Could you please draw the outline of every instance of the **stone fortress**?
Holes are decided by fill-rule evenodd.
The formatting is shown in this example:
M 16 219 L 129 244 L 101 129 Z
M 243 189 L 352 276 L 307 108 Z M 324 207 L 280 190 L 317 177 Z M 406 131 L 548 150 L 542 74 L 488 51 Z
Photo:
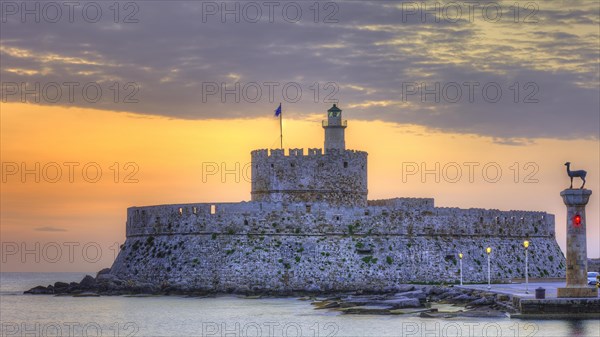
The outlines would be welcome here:
M 463 253 L 464 282 L 485 282 L 487 278 L 487 262 L 486 247 L 492 247 L 491 277 L 494 282 L 524 277 L 524 254 L 522 242 L 529 239 L 529 277 L 565 277 L 565 258 L 556 241 L 554 215 L 542 212 L 447 208 L 435 207 L 433 198 L 399 198 L 380 200 L 367 200 L 367 152 L 346 150 L 344 138 L 347 121 L 342 119 L 342 111 L 334 104 L 323 124 L 325 135 L 324 149 L 309 149 L 306 155 L 302 149 L 290 149 L 287 155 L 280 149 L 253 151 L 251 201 L 235 203 L 204 203 L 133 207 L 127 210 L 126 240 L 110 272 L 122 278 L 188 291 L 255 293 L 327 292 L 346 291 L 392 291 L 404 283 L 459 283 L 458 253 Z

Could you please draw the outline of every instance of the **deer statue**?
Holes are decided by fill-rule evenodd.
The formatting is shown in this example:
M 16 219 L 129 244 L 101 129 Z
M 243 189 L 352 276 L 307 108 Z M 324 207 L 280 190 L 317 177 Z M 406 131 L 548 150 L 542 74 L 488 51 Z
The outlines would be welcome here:
M 566 166 L 568 176 L 569 176 L 571 180 L 571 184 L 570 189 L 574 188 L 573 187 L 573 178 L 575 177 L 579 177 L 582 179 L 583 183 L 581 187 L 580 188 L 581 190 L 585 186 L 586 178 L 585 180 L 587 172 L 583 170 L 579 170 L 573 171 L 570 170 L 570 162 L 566 162 L 564 165 Z

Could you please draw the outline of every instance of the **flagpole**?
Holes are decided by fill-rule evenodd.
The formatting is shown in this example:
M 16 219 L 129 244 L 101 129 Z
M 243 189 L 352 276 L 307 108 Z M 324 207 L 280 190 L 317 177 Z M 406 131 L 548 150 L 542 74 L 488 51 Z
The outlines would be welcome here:
M 283 151 L 283 141 L 282 124 L 282 109 L 279 115 L 280 119 L 280 146 Z M 280 109 L 281 107 L 281 102 L 280 104 Z

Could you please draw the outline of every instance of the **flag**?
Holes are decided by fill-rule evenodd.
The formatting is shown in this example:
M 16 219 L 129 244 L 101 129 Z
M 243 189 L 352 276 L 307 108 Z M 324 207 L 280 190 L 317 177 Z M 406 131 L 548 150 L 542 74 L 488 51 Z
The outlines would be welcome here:
M 278 107 L 275 111 L 275 115 L 274 116 L 276 117 L 280 116 L 282 112 L 282 109 L 281 102 Z

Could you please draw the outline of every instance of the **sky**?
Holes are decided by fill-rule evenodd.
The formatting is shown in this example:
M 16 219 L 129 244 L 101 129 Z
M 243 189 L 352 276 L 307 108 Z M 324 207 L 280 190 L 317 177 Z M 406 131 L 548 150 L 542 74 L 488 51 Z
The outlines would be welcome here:
M 563 163 L 588 171 L 586 187 L 594 191 L 587 209 L 588 256 L 600 257 L 599 203 L 600 147 L 600 5 L 594 1 L 482 2 L 474 5 L 466 2 L 278 2 L 142 1 L 120 2 L 79 2 L 72 8 L 62 3 L 5 1 L 0 9 L 0 130 L 2 173 L 0 196 L 1 215 L 2 271 L 96 271 L 109 266 L 125 237 L 126 208 L 132 206 L 195 202 L 232 202 L 250 199 L 250 181 L 244 168 L 253 149 L 279 147 L 279 123 L 272 112 L 281 102 L 283 109 L 284 148 L 323 147 L 322 121 L 328 108 L 337 103 L 349 125 L 346 131 L 346 148 L 368 151 L 369 198 L 434 197 L 437 206 L 545 211 L 556 215 L 557 242 L 565 252 L 566 213 L 559 192 L 570 185 Z

